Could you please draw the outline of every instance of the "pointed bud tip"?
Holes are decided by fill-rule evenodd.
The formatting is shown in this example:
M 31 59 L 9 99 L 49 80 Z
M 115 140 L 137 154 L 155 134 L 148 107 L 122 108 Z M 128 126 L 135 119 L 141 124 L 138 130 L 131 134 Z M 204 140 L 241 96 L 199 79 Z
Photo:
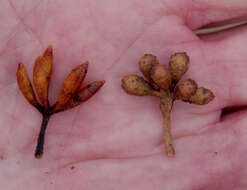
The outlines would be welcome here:
M 52 49 L 52 45 L 49 45 L 46 50 L 48 52 L 52 52 L 53 48 Z
M 19 73 L 24 69 L 25 69 L 25 67 L 23 63 L 21 62 L 19 62 L 18 65 L 16 73 L 16 74 L 18 78 Z
M 85 68 L 87 71 L 89 63 L 88 62 L 84 62 L 86 63 L 83 63 L 79 65 L 74 69 L 77 70 L 83 71 Z
M 43 57 L 52 57 L 53 55 L 53 50 L 51 45 L 49 45 L 43 54 Z
M 81 65 L 83 66 L 83 67 L 87 69 L 89 64 L 89 62 L 87 61 Z
M 48 45 L 47 49 L 52 50 L 52 45 Z
M 18 70 L 24 67 L 24 64 L 21 62 L 19 62 L 18 65 Z
M 80 73 L 81 74 L 85 72 L 86 71 L 87 72 L 88 65 L 87 61 L 86 63 L 81 64 L 76 67 L 72 70 L 73 72 L 74 70 L 75 74 L 79 74 Z
M 88 90 L 92 93 L 94 94 L 95 93 L 102 87 L 105 82 L 104 80 L 100 81 L 96 81 L 88 85 Z

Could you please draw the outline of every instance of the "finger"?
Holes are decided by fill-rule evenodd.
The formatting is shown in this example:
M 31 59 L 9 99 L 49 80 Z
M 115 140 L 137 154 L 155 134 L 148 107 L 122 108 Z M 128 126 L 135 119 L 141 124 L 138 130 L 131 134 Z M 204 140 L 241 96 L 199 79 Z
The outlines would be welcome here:
M 186 23 L 190 28 L 194 29 L 211 24 L 221 24 L 234 21 L 239 21 L 245 19 L 247 16 L 247 5 L 245 0 L 231 1 L 226 0 L 218 1 L 211 0 L 207 1 L 201 0 L 194 0 L 196 1 L 191 1 L 191 3 L 183 7 L 187 7 L 187 13 L 185 17 Z M 179 3 L 178 4 L 179 6 L 183 6 L 183 4 Z M 180 10 L 179 8 L 176 10 Z M 184 10 L 184 8 L 181 9 Z
M 196 35 L 203 35 L 212 34 L 226 31 L 227 30 L 234 29 L 238 27 L 245 26 L 247 24 L 247 20 L 243 20 L 245 21 L 240 21 L 227 24 L 219 26 L 215 26 L 199 29 L 194 31 Z M 203 36 L 201 36 L 202 39 Z

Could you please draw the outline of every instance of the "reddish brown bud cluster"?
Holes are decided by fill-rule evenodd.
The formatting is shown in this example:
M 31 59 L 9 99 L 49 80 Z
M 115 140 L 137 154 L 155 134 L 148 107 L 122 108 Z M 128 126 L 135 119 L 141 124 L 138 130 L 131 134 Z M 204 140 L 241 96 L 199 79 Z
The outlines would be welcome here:
M 52 48 L 53 47 L 49 46 L 44 53 L 44 54 L 36 59 L 33 71 L 33 80 L 37 95 L 40 101 L 40 104 L 36 98 L 30 81 L 26 70 L 23 64 L 19 63 L 16 75 L 19 88 L 24 96 L 28 101 L 28 102 L 34 106 L 39 110 L 43 117 L 41 128 L 35 153 L 35 158 L 41 158 L 43 154 L 44 138 L 45 131 L 50 117 L 53 114 L 70 109 L 84 102 L 94 95 L 103 85 L 105 82 L 104 80 L 93 82 L 80 90 L 80 87 L 86 75 L 88 67 L 88 62 L 80 65 L 71 71 L 63 83 L 58 100 L 53 106 L 50 106 L 48 98 L 48 90 L 52 71 L 53 55 Z
M 140 96 L 150 95 L 153 96 L 158 96 L 161 100 L 160 108 L 164 119 L 164 130 L 165 140 L 166 152 L 168 156 L 174 156 L 175 152 L 172 143 L 172 138 L 170 128 L 170 115 L 173 103 L 175 99 L 177 99 L 194 104 L 201 105 L 207 104 L 214 99 L 214 94 L 209 90 L 202 87 L 200 88 L 197 87 L 197 83 L 191 79 L 186 79 L 182 81 L 177 85 L 179 81 L 188 69 L 189 65 L 189 58 L 185 52 L 180 53 L 176 53 L 170 57 L 169 68 L 164 64 L 160 64 L 155 55 L 146 54 L 140 59 L 139 64 L 140 69 L 143 74 L 148 80 L 147 82 L 141 77 L 137 75 L 128 75 L 122 78 L 122 88 L 129 94 Z

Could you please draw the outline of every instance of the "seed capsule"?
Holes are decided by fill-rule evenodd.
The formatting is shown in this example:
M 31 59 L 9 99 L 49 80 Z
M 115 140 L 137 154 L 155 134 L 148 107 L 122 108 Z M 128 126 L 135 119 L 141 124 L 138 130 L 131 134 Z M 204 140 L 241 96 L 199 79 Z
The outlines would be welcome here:
M 80 86 L 84 79 L 86 75 L 88 66 L 88 62 L 85 63 L 80 65 L 71 71 L 71 72 L 67 77 L 64 82 L 60 91 L 60 94 L 57 102 L 55 106 L 54 111 L 60 110 L 68 101 L 80 87 Z
M 157 64 L 153 66 L 151 72 L 151 77 L 154 82 L 161 88 L 165 90 L 168 90 L 171 86 L 171 81 L 172 83 L 171 76 L 171 75 L 167 67 L 165 66 L 167 65 L 161 64 Z
M 148 79 L 151 79 L 150 74 L 151 70 L 153 66 L 159 63 L 156 56 L 155 56 L 151 54 L 144 54 L 144 56 L 142 56 L 139 62 L 139 67 L 144 76 Z
M 190 96 L 189 102 L 194 104 L 203 105 L 207 104 L 214 99 L 215 96 L 214 95 L 211 90 L 201 87 L 197 89 L 195 94 L 191 97 Z
M 176 82 L 178 82 L 187 70 L 188 70 L 189 58 L 185 52 L 181 53 L 176 53 L 170 57 L 169 68 L 169 69 L 171 73 L 172 79 Z
M 19 88 L 24 96 L 28 101 L 28 102 L 36 107 L 38 104 L 30 81 L 25 67 L 22 63 L 19 63 L 16 75 L 17 76 L 17 80 Z
M 41 103 L 45 108 L 48 108 L 49 106 L 48 95 L 48 91 L 50 80 L 51 75 L 52 71 L 52 61 L 53 57 L 52 52 L 52 48 L 53 47 L 49 46 L 44 53 L 42 57 L 39 57 L 36 59 L 33 71 L 33 80 L 37 95 L 38 96 Z
M 191 79 L 185 79 L 187 80 L 183 80 L 175 89 L 175 91 L 174 95 L 176 99 L 179 99 L 184 101 L 188 101 L 192 95 L 193 96 L 196 92 L 197 88 L 197 85 L 195 81 Z
M 139 63 L 140 69 L 146 78 L 147 76 L 148 81 L 146 81 L 141 77 L 134 74 L 126 76 L 122 79 L 122 88 L 128 93 L 133 95 L 140 96 L 150 95 L 159 97 L 161 102 L 160 107 L 161 112 L 163 117 L 164 137 L 165 142 L 166 153 L 168 157 L 175 157 L 175 150 L 173 146 L 173 143 L 171 131 L 171 113 L 174 101 L 178 99 L 191 103 L 203 105 L 211 101 L 214 97 L 213 93 L 209 89 L 199 88 L 199 90 L 195 81 L 191 79 L 187 79 L 182 81 L 177 86 L 177 83 L 188 69 L 189 57 L 184 53 L 177 53 L 170 57 L 169 70 L 164 64 L 159 64 L 155 56 L 149 54 L 145 54 L 141 59 Z
M 137 75 L 133 74 L 132 75 L 128 75 L 124 77 L 123 76 L 122 83 L 122 87 L 127 93 L 138 96 L 154 95 L 154 91 L 150 85 L 149 85 L 147 81 L 146 81 L 141 77 Z

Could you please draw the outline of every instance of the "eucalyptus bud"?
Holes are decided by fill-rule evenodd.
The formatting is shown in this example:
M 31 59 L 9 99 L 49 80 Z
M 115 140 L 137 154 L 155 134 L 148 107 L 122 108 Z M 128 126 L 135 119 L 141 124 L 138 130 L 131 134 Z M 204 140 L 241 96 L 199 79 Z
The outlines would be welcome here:
M 211 90 L 201 87 L 197 89 L 195 94 L 191 97 L 190 96 L 189 102 L 194 104 L 203 105 L 207 104 L 214 99 L 215 96 L 214 95 Z
M 178 87 L 177 85 L 175 89 L 175 94 L 174 94 L 176 99 L 179 99 L 185 101 L 189 101 L 190 97 L 194 95 L 195 94 L 197 89 L 197 85 L 195 81 L 191 79 L 185 79 L 187 80 L 183 80 L 179 85 L 178 83 Z
M 158 64 L 154 65 L 151 71 L 151 77 L 154 82 L 161 88 L 165 90 L 166 90 L 170 89 L 172 80 L 171 77 L 171 75 L 167 67 L 165 66 L 167 65 L 161 64 Z
M 64 81 L 62 86 L 60 92 L 58 99 L 54 108 L 54 112 L 61 109 L 64 105 L 65 106 L 69 99 L 72 98 L 76 91 L 79 90 L 80 87 L 87 73 L 88 66 L 88 62 L 86 62 L 78 66 L 72 70 Z
M 24 96 L 28 102 L 36 107 L 38 106 L 38 102 L 35 96 L 32 85 L 30 81 L 25 67 L 23 63 L 20 62 L 18 65 L 18 68 L 16 73 L 17 79 L 18 84 L 19 88 Z
M 187 70 L 188 70 L 189 58 L 185 52 L 181 53 L 176 53 L 170 57 L 169 67 L 170 73 L 171 71 L 172 79 L 176 82 L 178 82 Z
M 148 79 L 150 79 L 150 73 L 153 66 L 159 63 L 156 57 L 157 56 L 155 56 L 151 54 L 144 54 L 144 56 L 142 56 L 139 62 L 139 67 L 144 76 Z
M 52 68 L 53 56 L 52 48 L 53 47 L 49 46 L 44 53 L 43 56 L 38 57 L 35 62 L 35 64 L 33 70 L 33 78 L 34 86 L 36 90 L 37 95 L 39 98 L 42 105 L 46 108 L 50 107 L 49 106 L 48 95 L 48 90 L 50 82 L 50 80 L 52 72 Z
M 141 77 L 137 75 L 133 74 L 132 75 L 128 75 L 124 77 L 123 76 L 122 83 L 122 87 L 128 94 L 137 95 L 135 96 L 140 96 L 153 95 L 154 91 L 148 82 L 146 81 Z

